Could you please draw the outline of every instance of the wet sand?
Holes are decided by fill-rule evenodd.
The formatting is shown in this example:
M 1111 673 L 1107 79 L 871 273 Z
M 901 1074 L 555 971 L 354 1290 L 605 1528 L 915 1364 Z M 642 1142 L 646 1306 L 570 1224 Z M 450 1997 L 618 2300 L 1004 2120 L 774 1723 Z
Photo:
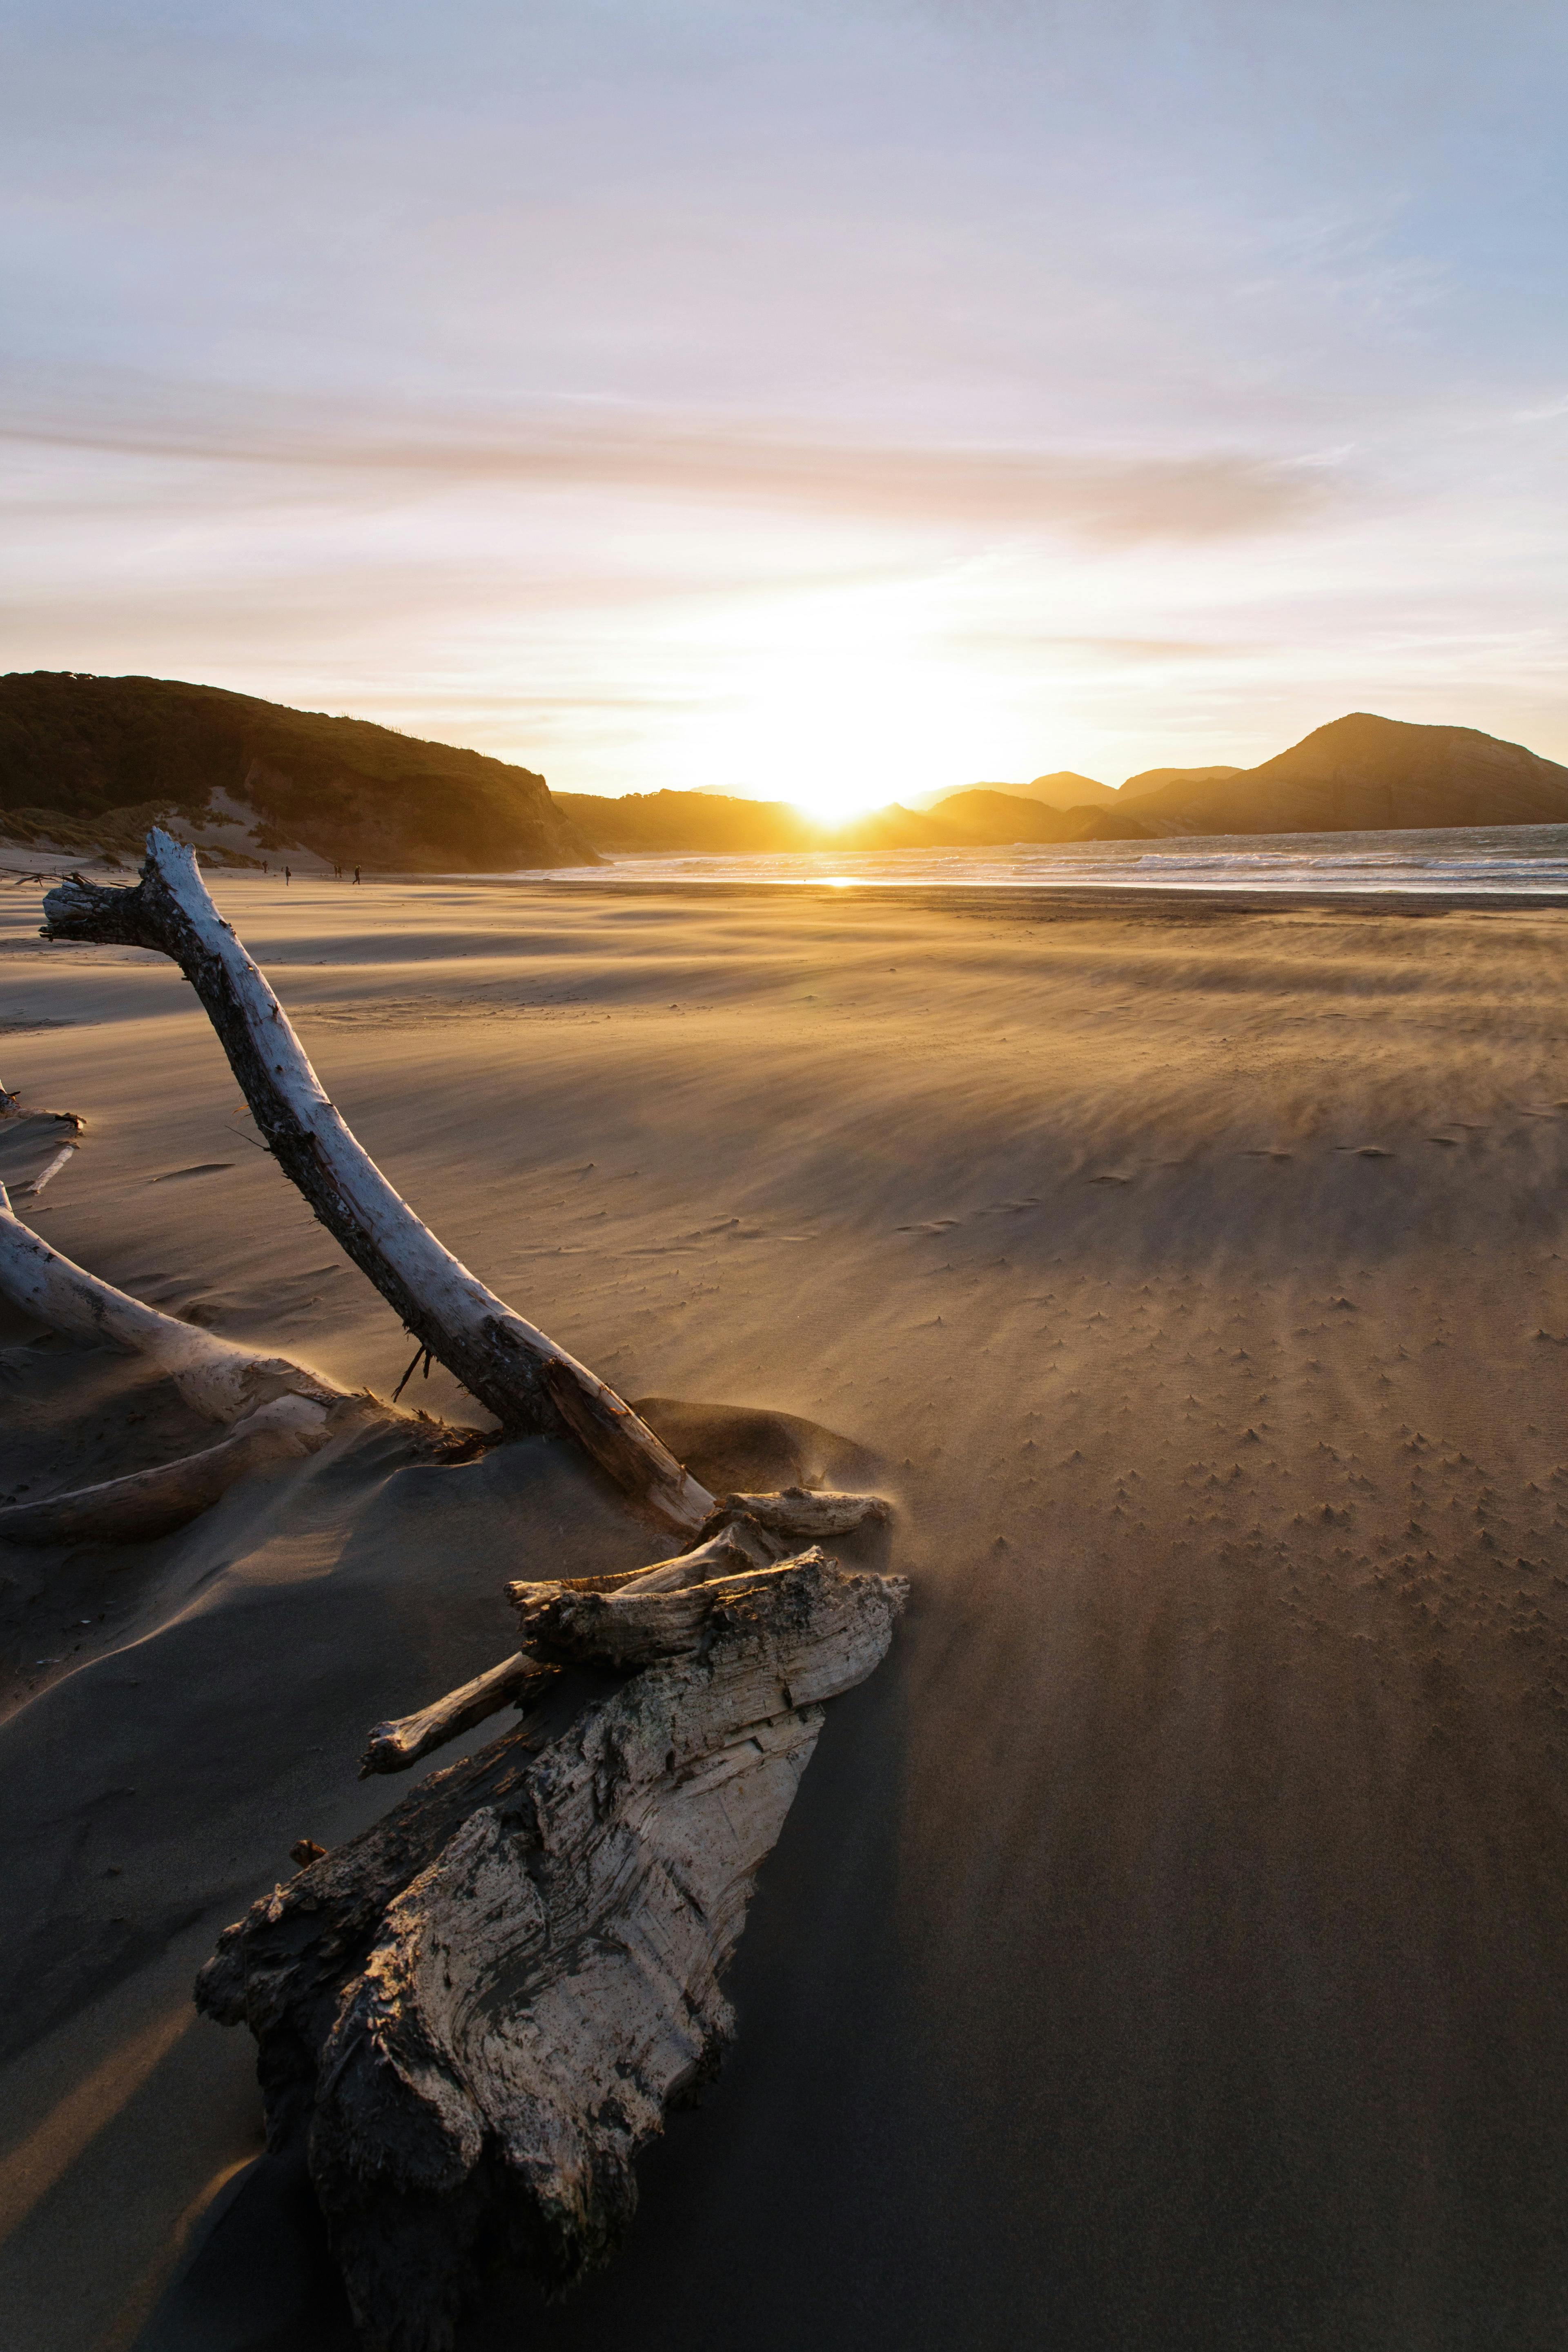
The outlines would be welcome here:
M 573 2352 L 634 2336 L 641 2352 L 909 2352 L 909 2347 L 1545 2348 L 1566 2331 L 1568 1689 L 1568 910 L 1343 911 L 450 884 L 350 887 L 218 878 L 216 895 L 269 973 L 335 1101 L 405 1196 L 478 1273 L 629 1395 L 775 1409 L 868 1448 L 901 1509 L 896 1559 L 915 1596 L 877 1679 L 834 1706 L 730 1978 L 742 2038 L 721 2080 L 644 2161 L 642 2212 L 616 2266 L 555 2309 L 504 2277 L 459 2342 Z M 502 1578 L 652 1556 L 565 1449 L 525 1444 L 463 1470 L 410 1466 L 384 1435 L 253 1481 L 161 1543 L 0 1555 L 6 1903 L 0 1916 L 0 2341 L 57 2352 L 339 2352 L 351 2339 L 297 2180 L 258 2157 L 251 2047 L 189 2010 L 194 1967 L 304 1832 L 333 1844 L 401 1792 L 353 1778 L 365 1727 L 459 1681 L 510 1647 Z M 37 942 L 37 894 L 0 898 L 0 1075 L 29 1101 L 87 1114 L 85 1149 L 37 1203 L 37 1231 L 93 1271 L 168 1308 L 390 1391 L 409 1342 L 264 1154 L 190 990 L 155 958 Z M 194 1433 L 166 1390 L 11 1322 L 0 1364 L 7 1493 L 172 1455 Z M 419 1401 L 475 1418 L 438 1368 Z

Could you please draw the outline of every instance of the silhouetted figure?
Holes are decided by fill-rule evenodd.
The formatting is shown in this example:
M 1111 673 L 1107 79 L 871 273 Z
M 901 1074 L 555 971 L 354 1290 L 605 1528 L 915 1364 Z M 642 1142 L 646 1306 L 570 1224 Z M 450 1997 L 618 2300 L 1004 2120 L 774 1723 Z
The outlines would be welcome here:
M 356 865 L 353 874 L 353 881 L 356 886 L 360 884 L 361 880 L 361 874 L 360 867 Z
M 286 863 L 284 871 L 286 886 L 289 884 L 291 880 L 291 870 Z

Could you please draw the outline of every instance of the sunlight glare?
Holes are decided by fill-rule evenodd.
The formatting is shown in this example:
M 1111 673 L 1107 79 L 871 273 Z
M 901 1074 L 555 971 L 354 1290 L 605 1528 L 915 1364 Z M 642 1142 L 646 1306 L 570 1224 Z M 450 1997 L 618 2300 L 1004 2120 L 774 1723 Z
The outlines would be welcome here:
M 787 801 L 822 823 L 847 822 L 867 810 L 966 780 L 984 726 L 985 697 L 980 677 L 964 670 L 942 644 L 941 618 L 922 597 L 880 588 L 773 607 L 764 641 L 744 648 L 722 747 L 733 789 L 763 799 Z

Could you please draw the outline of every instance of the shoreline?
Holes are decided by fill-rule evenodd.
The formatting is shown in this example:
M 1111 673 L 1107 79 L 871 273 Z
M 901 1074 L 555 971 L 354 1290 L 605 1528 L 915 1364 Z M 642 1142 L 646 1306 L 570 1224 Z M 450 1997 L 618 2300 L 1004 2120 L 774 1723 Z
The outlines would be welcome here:
M 1099 916 L 1179 911 L 1258 913 L 1304 911 L 1406 915 L 1458 911 L 1510 912 L 1568 908 L 1568 890 L 1546 892 L 1267 890 L 1155 884 L 1102 885 L 995 885 L 879 882 L 775 881 L 697 877 L 667 880 L 595 877 L 578 882 L 543 874 L 527 877 L 376 877 L 404 887 L 418 882 L 552 890 L 577 897 L 591 889 L 610 895 L 661 898 L 688 892 L 694 898 L 752 897 L 803 897 L 842 905 L 862 898 L 939 909 L 1064 912 Z

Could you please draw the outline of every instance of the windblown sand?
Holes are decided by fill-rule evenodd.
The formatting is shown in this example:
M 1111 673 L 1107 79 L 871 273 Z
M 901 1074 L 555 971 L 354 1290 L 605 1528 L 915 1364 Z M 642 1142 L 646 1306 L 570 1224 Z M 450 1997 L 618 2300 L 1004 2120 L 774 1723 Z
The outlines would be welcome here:
M 641 2215 L 616 2267 L 554 2310 L 506 2277 L 460 2341 L 561 2352 L 952 2352 L 952 2347 L 1534 2349 L 1568 2333 L 1568 913 L 1258 913 L 801 894 L 244 881 L 216 883 L 352 1126 L 416 1208 L 488 1282 L 631 1396 L 773 1409 L 867 1448 L 901 1511 L 895 1556 L 915 1595 L 887 1666 L 833 1710 L 730 1978 L 742 2039 L 721 2082 L 643 2162 Z M 366 1727 L 462 1680 L 513 1646 L 501 1580 L 657 1555 L 567 1449 L 534 1442 L 457 1470 L 413 1466 L 383 1437 L 250 1482 L 180 1536 L 134 1548 L 4 1553 L 4 1838 L 0 2340 L 22 2352 L 334 2352 L 351 2338 L 298 2179 L 259 2156 L 252 2045 L 194 2018 L 188 1983 L 220 1927 L 279 1875 L 302 1832 L 333 1844 L 403 1791 L 353 1776 Z M 36 895 L 11 891 L 0 920 L 0 1076 L 33 1103 L 87 1114 L 85 1149 L 36 1204 L 37 1231 L 90 1269 L 167 1308 L 389 1391 L 411 1343 L 266 1157 L 192 992 L 151 956 L 40 945 Z M 172 1454 L 198 1434 L 167 1389 L 11 1322 L 1 1362 L 5 1492 L 34 1494 Z M 438 1370 L 416 1401 L 476 1418 Z

